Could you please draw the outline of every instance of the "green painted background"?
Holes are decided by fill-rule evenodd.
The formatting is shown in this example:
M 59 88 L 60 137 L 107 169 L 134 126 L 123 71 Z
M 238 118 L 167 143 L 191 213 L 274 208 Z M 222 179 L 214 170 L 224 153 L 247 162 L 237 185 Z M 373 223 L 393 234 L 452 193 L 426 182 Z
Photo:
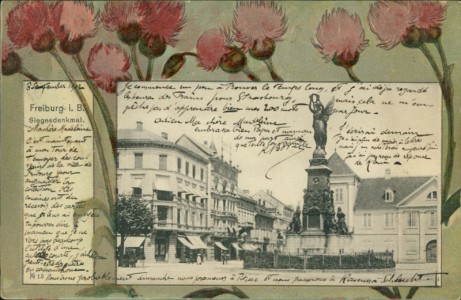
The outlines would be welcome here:
M 435 77 L 430 66 L 420 51 L 399 46 L 388 52 L 375 46 L 379 42 L 369 28 L 367 20 L 368 10 L 372 2 L 366 1 L 280 1 L 288 19 L 288 29 L 283 41 L 278 43 L 273 61 L 280 75 L 287 81 L 349 81 L 346 72 L 330 63 L 325 63 L 311 44 L 315 29 L 325 11 L 339 6 L 359 14 L 370 44 L 361 56 L 355 70 L 361 81 L 386 82 L 436 82 Z M 2 298 L 72 298 L 82 286 L 23 286 L 21 276 L 22 252 L 22 224 L 23 124 L 22 77 L 16 75 L 1 78 L 1 272 Z M 205 30 L 218 26 L 231 25 L 235 1 L 186 1 L 187 22 L 179 37 L 177 48 L 168 48 L 166 53 L 155 61 L 154 79 L 159 79 L 164 62 L 173 53 L 194 50 L 197 38 Z M 455 87 L 455 140 L 459 142 L 455 157 L 453 191 L 461 187 L 461 73 L 461 1 L 449 1 L 448 12 L 444 23 L 442 40 L 450 63 L 455 64 L 453 79 Z M 449 226 L 442 228 L 443 248 L 443 271 L 450 273 L 443 278 L 443 288 L 421 288 L 413 299 L 459 299 L 461 295 L 461 257 L 459 249 L 461 240 L 461 211 L 452 216 Z M 317 299 L 378 299 L 382 297 L 377 292 L 365 287 L 350 288 L 308 287 L 241 287 L 251 298 L 270 299 L 308 298 Z M 25 48 L 18 51 L 28 70 L 41 79 L 50 80 L 65 80 L 65 76 L 49 54 L 39 54 Z M 234 81 L 247 79 L 242 75 L 230 75 L 220 70 L 208 72 L 196 67 L 196 62 L 190 59 L 173 80 Z M 165 286 L 147 287 L 137 286 L 136 291 L 145 298 L 179 298 L 196 289 L 192 286 L 172 287 Z M 109 33 L 100 26 L 98 36 L 87 41 L 81 56 L 85 59 L 91 46 L 98 42 L 118 42 L 114 33 Z M 271 80 L 263 62 L 249 59 L 249 67 L 264 80 Z M 16 5 L 16 1 L 2 1 L 2 37 L 5 36 L 5 17 L 10 9 Z M 115 95 L 104 94 L 113 116 L 116 108 Z M 96 196 L 103 197 L 103 185 L 100 177 L 96 182 Z M 73 67 L 74 74 L 78 74 L 77 69 L 70 58 L 65 57 L 66 64 Z M 113 262 L 97 267 L 113 271 Z M 146 69 L 147 61 L 141 57 L 142 69 Z M 103 2 L 94 1 L 96 8 L 102 8 Z M 402 296 L 406 295 L 408 288 L 401 288 Z M 408 122 L 417 117 L 409 113 Z M 115 170 L 112 164 L 111 169 L 115 177 Z M 103 120 L 97 116 L 101 126 Z M 135 76 L 134 68 L 129 71 Z

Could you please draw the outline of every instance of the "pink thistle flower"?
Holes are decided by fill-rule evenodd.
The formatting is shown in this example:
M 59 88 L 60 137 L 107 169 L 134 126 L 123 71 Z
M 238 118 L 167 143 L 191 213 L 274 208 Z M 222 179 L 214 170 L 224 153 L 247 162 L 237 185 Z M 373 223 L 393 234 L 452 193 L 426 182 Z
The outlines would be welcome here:
M 97 32 L 97 27 L 99 23 L 99 14 L 95 14 L 93 4 L 88 4 L 87 2 L 77 1 L 62 1 L 57 3 L 53 11 L 56 35 L 60 40 L 67 39 L 71 42 L 83 38 L 90 38 L 95 36 Z
M 101 19 L 104 27 L 109 31 L 118 31 L 129 26 L 134 24 L 138 24 L 144 19 L 146 12 L 142 10 L 140 4 L 133 1 L 106 1 L 103 12 L 101 14 Z
M 410 9 L 416 16 L 415 26 L 420 29 L 424 29 L 428 30 L 432 28 L 440 27 L 445 18 L 447 4 L 436 1 L 413 1 L 410 5 Z
M 52 10 L 50 6 L 41 1 L 20 2 L 16 7 L 9 12 L 7 20 L 8 29 L 7 34 L 14 46 L 19 47 L 23 47 L 30 44 L 35 51 L 42 52 L 49 51 L 55 46 L 55 36 L 53 30 L 53 25 Z
M 371 30 L 376 34 L 381 41 L 378 46 L 388 50 L 390 50 L 404 40 L 407 35 L 411 30 L 411 27 L 415 24 L 416 18 L 414 12 L 410 11 L 410 6 L 408 2 L 394 1 L 378 1 L 370 7 L 368 18 Z
M 229 29 L 219 28 L 213 28 L 201 34 L 197 42 L 197 48 L 196 46 L 197 53 L 198 65 L 208 71 L 212 71 L 216 69 L 219 65 L 223 56 L 231 51 L 230 47 L 233 41 Z
M 146 18 L 141 23 L 141 28 L 143 33 L 143 37 L 147 40 L 147 46 L 151 46 L 159 39 L 166 44 L 174 47 L 178 40 L 175 38 L 182 29 L 185 23 L 184 10 L 184 3 L 176 2 L 161 1 L 157 2 L 155 1 L 144 3 L 147 8 L 148 14 Z M 142 2 L 139 4 L 143 5 Z
M 317 48 L 327 62 L 336 59 L 343 63 L 350 63 L 357 60 L 359 54 L 363 52 L 365 48 L 368 44 L 368 40 L 365 40 L 365 35 L 359 16 L 356 14 L 349 14 L 346 10 L 339 8 L 330 13 L 326 12 L 323 16 L 321 21 L 317 27 L 315 38 L 313 42 L 314 47 Z
M 274 42 L 282 40 L 282 36 L 287 32 L 287 18 L 281 8 L 278 8 L 277 5 L 272 2 L 264 1 L 256 1 L 254 2 L 246 2 L 238 4 L 234 12 L 233 25 L 236 32 L 236 41 L 240 42 L 244 51 L 247 51 L 256 45 L 256 43 L 262 44 L 265 39 L 269 39 Z
M 118 81 L 128 81 L 132 79 L 131 75 L 128 71 L 131 65 L 129 57 L 122 49 L 119 45 L 99 43 L 92 47 L 90 51 L 87 63 L 87 68 L 91 78 L 96 84 L 100 88 L 109 93 L 116 93 L 116 85 Z

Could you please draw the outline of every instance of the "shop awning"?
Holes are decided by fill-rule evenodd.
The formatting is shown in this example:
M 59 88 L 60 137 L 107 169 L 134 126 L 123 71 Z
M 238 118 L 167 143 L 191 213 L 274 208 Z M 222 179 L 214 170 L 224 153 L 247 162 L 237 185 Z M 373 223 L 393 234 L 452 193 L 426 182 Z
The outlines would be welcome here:
M 182 184 L 178 184 L 179 190 L 179 192 L 184 193 L 190 195 L 194 194 L 190 187 L 186 186 Z
M 124 246 L 125 248 L 130 247 L 139 247 L 144 243 L 145 239 L 145 237 L 128 237 L 125 239 Z
M 188 240 L 187 242 L 186 238 L 180 237 L 176 238 L 185 246 L 189 248 L 190 249 L 195 249 L 194 245 L 192 245 Z
M 223 250 L 227 251 L 228 249 L 220 242 L 215 242 L 215 245 L 218 247 L 222 250 Z
M 171 187 L 169 178 L 167 177 L 157 177 L 155 181 L 155 190 L 166 191 L 173 191 Z
M 237 243 L 232 243 L 232 246 L 238 251 L 243 250 L 242 247 L 241 249 Z
M 206 244 L 202 241 L 200 237 L 198 236 L 187 235 L 187 237 L 191 243 L 193 246 L 194 244 L 195 249 L 207 249 L 207 248 Z
M 241 244 L 240 247 L 244 250 L 251 251 L 255 251 L 259 248 L 257 246 L 250 244 Z

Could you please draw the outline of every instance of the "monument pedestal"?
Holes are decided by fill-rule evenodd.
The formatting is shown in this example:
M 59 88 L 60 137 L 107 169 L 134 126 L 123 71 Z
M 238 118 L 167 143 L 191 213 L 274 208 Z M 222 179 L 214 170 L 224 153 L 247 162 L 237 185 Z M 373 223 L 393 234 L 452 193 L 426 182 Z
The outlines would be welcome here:
M 340 249 L 344 250 L 347 254 L 351 248 L 352 240 L 352 236 L 350 235 L 324 234 L 323 232 L 302 232 L 301 234 L 291 233 L 287 233 L 286 239 L 285 252 L 296 255 L 303 255 L 306 251 L 308 255 L 334 254 L 338 254 Z

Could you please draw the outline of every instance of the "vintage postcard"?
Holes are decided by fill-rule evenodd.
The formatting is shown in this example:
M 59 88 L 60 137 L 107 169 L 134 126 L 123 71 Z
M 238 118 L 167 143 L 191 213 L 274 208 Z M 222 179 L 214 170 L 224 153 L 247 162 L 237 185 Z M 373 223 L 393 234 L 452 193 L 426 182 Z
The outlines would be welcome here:
M 460 27 L 461 7 L 459 1 L 3 1 L 2 9 L 1 152 L 1 298 L 9 299 L 104 298 L 133 298 L 160 299 L 220 297 L 274 299 L 384 299 L 458 299 L 461 295 L 459 254 L 461 175 L 459 166 L 460 154 Z

